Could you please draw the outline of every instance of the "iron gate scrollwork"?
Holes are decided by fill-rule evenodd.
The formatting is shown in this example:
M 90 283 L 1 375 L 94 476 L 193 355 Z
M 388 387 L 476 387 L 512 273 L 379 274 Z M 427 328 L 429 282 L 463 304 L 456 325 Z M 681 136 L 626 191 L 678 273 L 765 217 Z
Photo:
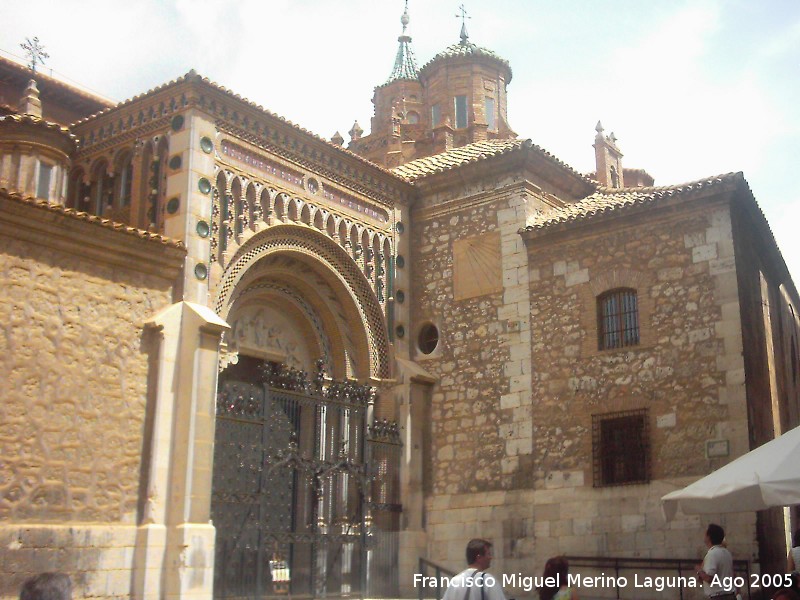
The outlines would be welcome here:
M 402 446 L 398 425 L 385 419 L 371 424 L 368 429 L 368 444 L 369 462 L 373 476 L 371 480 L 370 507 L 373 526 L 368 562 L 369 583 L 368 590 L 370 598 L 385 597 L 397 597 L 399 589 L 398 570 L 398 559 L 400 520 L 402 509 L 401 501 L 399 469 Z
M 301 371 L 241 356 L 238 364 L 229 366 L 219 377 L 211 512 L 216 531 L 214 596 L 218 598 L 258 598 L 291 596 L 322 597 L 364 597 L 372 586 L 369 575 L 388 552 L 395 559 L 390 569 L 396 570 L 396 537 L 388 540 L 373 528 L 371 495 L 376 492 L 384 499 L 397 488 L 400 453 L 393 454 L 385 448 L 399 448 L 399 437 L 389 445 L 387 434 L 377 435 L 367 424 L 375 389 L 349 381 L 326 381 L 321 362 L 312 381 Z M 394 526 L 382 516 L 388 510 L 379 497 L 375 506 L 379 529 Z M 380 424 L 384 433 L 394 425 Z

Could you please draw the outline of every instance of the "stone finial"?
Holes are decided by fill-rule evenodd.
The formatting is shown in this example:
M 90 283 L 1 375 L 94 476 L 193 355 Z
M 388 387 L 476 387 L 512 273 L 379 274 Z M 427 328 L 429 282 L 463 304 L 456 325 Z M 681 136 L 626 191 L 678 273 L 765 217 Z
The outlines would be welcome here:
M 364 130 L 360 126 L 356 120 L 353 126 L 349 132 L 348 132 L 351 138 L 351 142 L 360 139 L 362 135 Z
M 35 80 L 31 79 L 26 88 L 25 93 L 20 102 L 19 109 L 21 113 L 41 118 L 42 116 L 42 105 L 39 96 L 39 91 Z
M 624 187 L 622 160 L 622 154 L 616 144 L 617 138 L 613 132 L 607 136 L 603 136 L 604 128 L 599 120 L 595 128 L 596 133 L 594 146 L 596 162 L 596 179 L 601 185 L 614 188 L 619 188 Z
M 602 124 L 600 120 L 599 119 L 595 128 L 596 133 L 596 137 L 598 137 L 602 138 L 602 135 L 604 130 Z
M 336 131 L 334 135 L 331 138 L 331 142 L 336 145 L 341 146 L 342 146 L 344 142 L 344 138 L 342 136 L 339 131 Z

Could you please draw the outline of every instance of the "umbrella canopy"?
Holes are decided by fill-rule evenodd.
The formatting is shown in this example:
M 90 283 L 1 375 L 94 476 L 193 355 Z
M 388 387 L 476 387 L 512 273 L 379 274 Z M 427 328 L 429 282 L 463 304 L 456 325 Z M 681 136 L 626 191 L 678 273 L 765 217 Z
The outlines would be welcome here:
M 679 506 L 685 514 L 719 513 L 755 511 L 773 507 L 800 504 L 800 427 L 796 427 L 773 440 L 740 457 L 683 489 L 674 491 L 662 497 L 662 509 L 667 520 L 672 520 Z

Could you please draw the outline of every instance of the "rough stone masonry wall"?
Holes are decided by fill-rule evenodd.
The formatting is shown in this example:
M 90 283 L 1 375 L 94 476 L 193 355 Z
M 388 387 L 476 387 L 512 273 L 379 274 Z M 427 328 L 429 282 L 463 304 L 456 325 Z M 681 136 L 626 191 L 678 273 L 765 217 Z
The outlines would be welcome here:
M 737 285 L 729 208 L 725 204 L 663 218 L 632 219 L 557 243 L 534 240 L 530 242 L 534 413 L 534 487 L 553 490 L 548 501 L 545 494 L 537 494 L 534 515 L 537 563 L 556 552 L 654 557 L 695 557 L 703 526 L 698 518 L 681 518 L 666 525 L 658 501 L 663 494 L 721 466 L 731 458 L 706 459 L 705 446 L 707 440 L 727 440 L 732 458 L 749 450 Z M 651 472 L 649 484 L 593 488 L 592 415 L 643 408 L 648 410 Z M 597 348 L 596 296 L 617 286 L 637 289 L 640 317 L 640 345 L 602 352 Z M 753 557 L 754 519 L 710 515 L 707 519 L 736 524 L 729 540 L 739 559 Z
M 531 287 L 534 388 L 536 419 L 534 449 L 537 484 L 571 476 L 592 485 L 592 415 L 647 407 L 651 416 L 652 479 L 705 474 L 710 466 L 704 459 L 706 439 L 741 439 L 740 450 L 746 449 L 746 416 L 744 409 L 741 339 L 729 313 L 738 308 L 732 239 L 707 239 L 718 230 L 714 222 L 726 219 L 727 231 L 731 229 L 725 208 L 711 214 L 697 213 L 659 223 L 632 221 L 599 234 L 559 244 L 531 244 Z M 637 289 L 640 318 L 640 344 L 613 350 L 598 350 L 596 296 L 618 286 Z
M 131 573 L 123 568 L 132 561 L 142 458 L 148 367 L 148 357 L 142 341 L 142 323 L 157 310 L 171 302 L 171 283 L 163 278 L 89 260 L 76 254 L 61 253 L 30 240 L 0 237 L 0 321 L 4 329 L 0 339 L 0 367 L 4 375 L 0 405 L 0 597 L 16 597 L 22 580 L 44 570 L 66 570 L 73 578 L 77 596 L 128 594 Z M 92 235 L 91 226 L 82 235 Z
M 449 202 L 445 208 L 423 210 L 424 219 L 415 219 L 412 244 L 414 250 L 413 315 L 416 329 L 424 321 L 433 321 L 440 330 L 440 345 L 429 357 L 417 352 L 414 359 L 439 380 L 432 393 L 432 496 L 426 500 L 429 558 L 454 568 L 462 566 L 466 537 L 473 533 L 465 524 L 479 512 L 461 505 L 459 498 L 476 498 L 484 521 L 492 520 L 492 498 L 504 496 L 504 490 L 525 485 L 527 469 L 520 463 L 531 455 L 530 351 L 527 253 L 518 232 L 539 202 L 531 191 L 499 181 L 487 187 L 495 192 L 464 193 L 461 199 Z M 453 300 L 453 243 L 492 231 L 499 232 L 498 268 L 502 271 L 503 291 L 457 301 Z M 495 521 L 492 526 L 516 528 L 520 521 L 509 514 L 506 523 Z M 455 498 L 452 506 L 441 500 Z
M 720 523 L 730 531 L 730 544 L 736 558 L 754 558 L 755 519 L 750 515 L 710 515 L 704 518 L 680 516 L 668 524 L 662 518 L 659 497 L 722 465 L 727 459 L 707 460 L 704 453 L 706 439 L 728 439 L 732 458 L 748 450 L 740 326 L 730 219 L 726 205 L 720 207 L 660 221 L 631 221 L 570 238 L 530 240 L 530 337 L 531 392 L 520 392 L 515 402 L 532 417 L 528 440 L 519 441 L 518 472 L 510 477 L 503 474 L 499 462 L 485 467 L 494 485 L 489 493 L 464 493 L 472 490 L 449 479 L 452 470 L 462 482 L 470 480 L 471 460 L 454 460 L 437 471 L 440 486 L 427 503 L 430 559 L 451 568 L 462 567 L 464 546 L 471 536 L 489 537 L 498 549 L 494 570 L 507 573 L 540 574 L 547 557 L 559 554 L 609 556 L 699 558 L 702 554 L 702 532 L 709 519 Z M 648 407 L 653 467 L 651 484 L 593 488 L 592 480 L 591 414 Z M 639 347 L 603 352 L 597 350 L 595 297 L 604 290 L 624 286 L 637 288 L 641 306 L 641 343 Z M 437 406 L 447 405 L 447 390 L 434 403 L 434 423 L 445 426 L 454 419 Z M 444 447 L 450 442 L 446 430 L 442 441 L 435 432 L 434 443 Z M 470 435 L 481 448 L 487 442 Z
M 438 494 L 448 490 L 464 492 L 499 488 L 501 483 L 492 468 L 503 456 L 503 445 L 497 434 L 499 395 L 506 390 L 502 378 L 504 361 L 509 357 L 507 351 L 494 342 L 503 330 L 495 315 L 502 304 L 502 292 L 466 299 L 456 303 L 453 299 L 453 279 L 452 242 L 460 235 L 466 237 L 491 231 L 497 224 L 480 211 L 475 210 L 456 215 L 446 215 L 414 227 L 416 253 L 413 289 L 415 322 L 433 321 L 440 330 L 439 346 L 433 355 L 420 363 L 440 380 L 432 396 L 433 441 L 431 448 L 433 459 L 433 491 Z M 469 443 L 480 438 L 481 444 Z

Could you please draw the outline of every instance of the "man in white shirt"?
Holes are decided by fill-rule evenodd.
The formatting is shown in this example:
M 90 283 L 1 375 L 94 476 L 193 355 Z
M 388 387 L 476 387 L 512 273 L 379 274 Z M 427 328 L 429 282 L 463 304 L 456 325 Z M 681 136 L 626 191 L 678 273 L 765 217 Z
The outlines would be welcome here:
M 505 600 L 501 585 L 495 577 L 486 571 L 489 567 L 493 558 L 492 549 L 492 544 L 486 540 L 480 539 L 471 539 L 466 548 L 466 559 L 469 567 L 452 578 L 442 600 Z
M 705 597 L 717 600 L 734 600 L 736 596 L 736 591 L 733 585 L 733 562 L 732 555 L 723 544 L 725 533 L 721 526 L 714 524 L 709 524 L 705 536 L 705 542 L 708 549 L 702 564 L 697 566 L 697 576 L 703 583 Z

